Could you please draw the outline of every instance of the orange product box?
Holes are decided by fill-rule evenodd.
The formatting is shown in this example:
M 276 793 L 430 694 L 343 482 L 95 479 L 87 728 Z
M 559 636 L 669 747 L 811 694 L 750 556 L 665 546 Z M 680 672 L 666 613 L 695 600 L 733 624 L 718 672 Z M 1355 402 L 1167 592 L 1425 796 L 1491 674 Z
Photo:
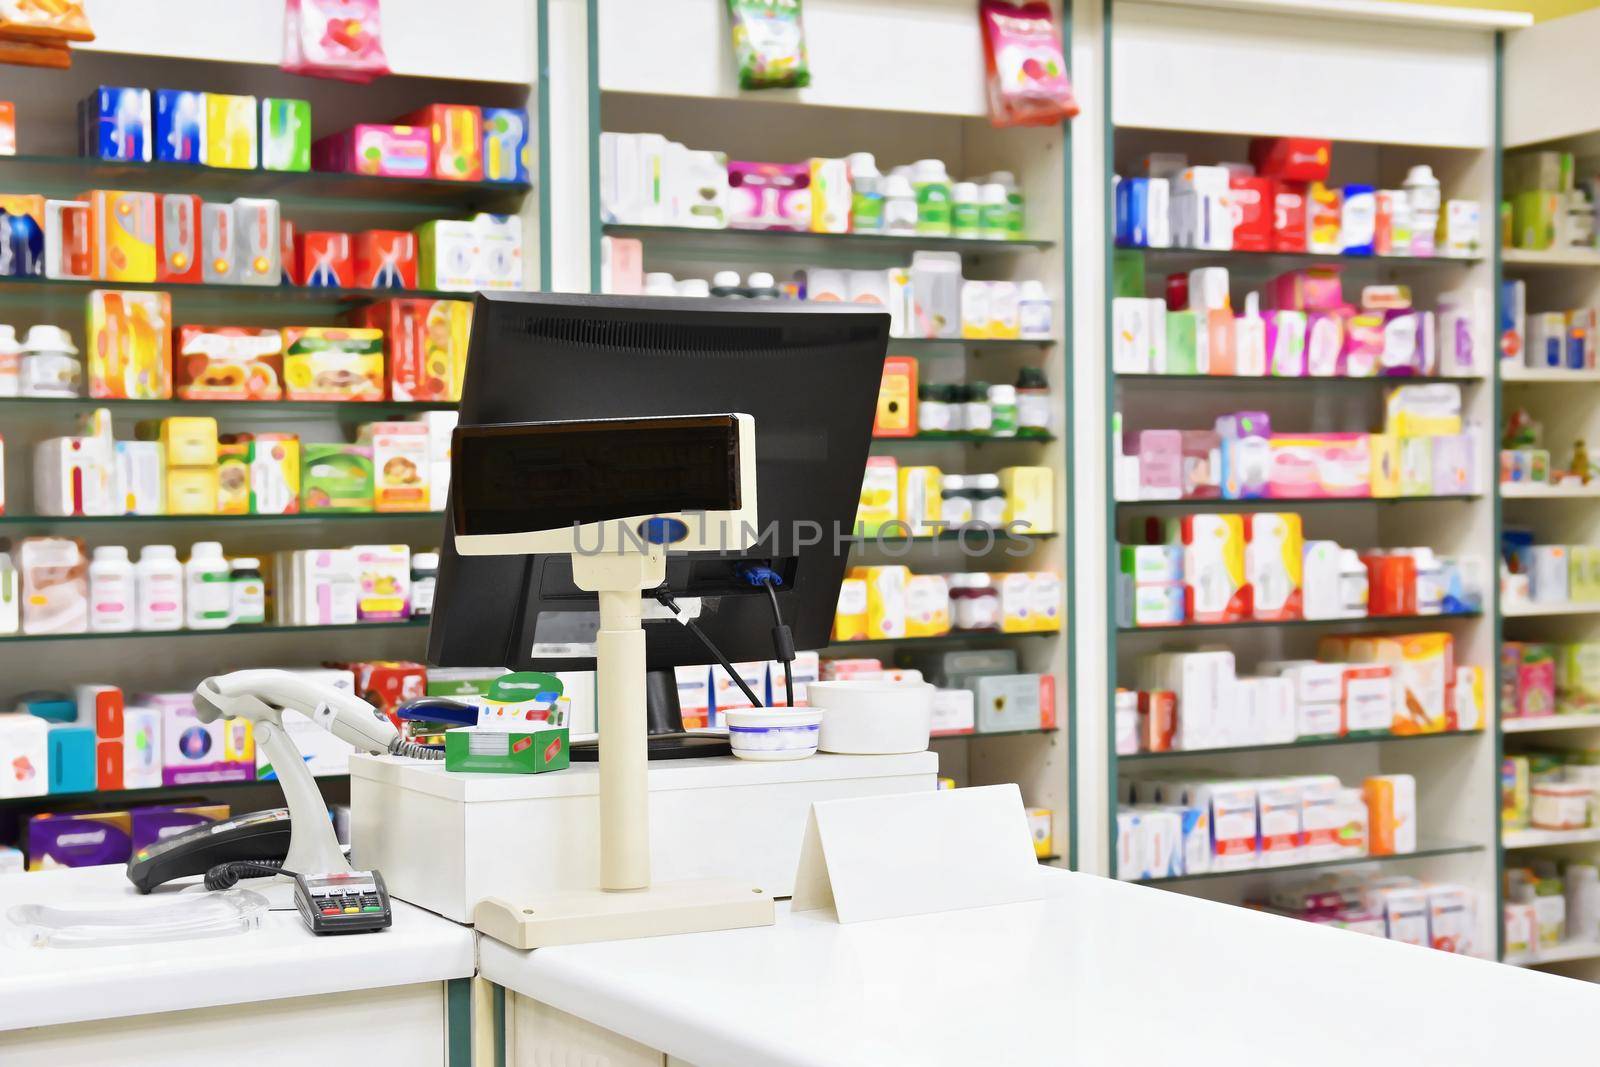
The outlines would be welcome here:
M 172 317 L 169 293 L 148 291 L 93 290 L 90 294 L 87 329 L 87 371 L 89 395 L 97 399 L 169 399 L 172 395 Z
M 902 356 L 890 356 L 885 359 L 873 432 L 875 437 L 912 437 L 917 433 L 917 416 L 918 366 L 915 358 Z
M 175 364 L 176 394 L 182 400 L 274 401 L 282 398 L 284 338 L 277 328 L 223 326 L 185 325 L 179 328 Z
M 413 231 L 368 230 L 356 233 L 354 244 L 354 286 L 358 288 L 415 290 L 418 285 L 418 253 L 416 235 Z
M 156 282 L 156 193 L 94 190 L 77 198 L 90 203 L 92 223 L 91 260 L 94 277 L 101 280 L 147 283 Z
M 325 664 L 330 667 L 350 670 L 355 676 L 356 694 L 383 712 L 399 727 L 397 709 L 401 703 L 424 696 L 426 691 L 426 666 L 417 662 L 376 660 Z
M 46 197 L 39 194 L 0 194 L 0 210 L 10 215 L 28 215 L 43 229 L 45 223 L 45 207 Z
M 432 176 L 441 179 L 477 182 L 483 180 L 483 149 L 484 137 L 482 112 L 479 107 L 467 105 L 433 104 L 394 121 L 399 124 L 429 128 L 432 142 Z
M 469 301 L 407 298 L 378 302 L 363 309 L 359 318 L 365 327 L 382 330 L 386 339 L 388 398 L 397 401 L 454 401 L 460 398 L 471 325 L 472 305 Z
M 157 281 L 193 284 L 202 282 L 201 243 L 201 197 L 190 194 L 166 194 L 159 197 L 157 208 Z
M 10 101 L 0 101 L 0 155 L 12 156 L 16 154 L 15 104 Z

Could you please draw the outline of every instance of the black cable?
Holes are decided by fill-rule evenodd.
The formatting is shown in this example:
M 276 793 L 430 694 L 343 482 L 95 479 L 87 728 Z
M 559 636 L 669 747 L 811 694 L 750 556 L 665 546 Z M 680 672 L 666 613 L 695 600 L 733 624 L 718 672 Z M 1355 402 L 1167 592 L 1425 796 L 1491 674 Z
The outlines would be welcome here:
M 700 640 L 739 687 L 755 708 L 760 708 L 765 706 L 745 682 L 739 672 L 721 651 L 693 620 L 682 615 L 681 609 L 670 593 L 663 590 L 654 593 L 655 598 L 677 616 L 679 621 L 684 625 Z
M 772 608 L 775 624 L 772 632 L 776 657 L 782 663 L 784 675 L 787 707 L 795 707 L 795 702 L 791 663 L 796 659 L 792 631 L 783 621 L 776 591 L 776 585 L 771 577 L 767 577 L 763 583 L 768 592 Z
M 260 876 L 295 875 L 295 872 L 282 869 L 282 860 L 271 859 L 258 861 L 243 860 L 220 863 L 209 869 L 204 877 L 204 885 L 207 890 L 214 891 L 230 889 L 242 878 L 251 873 Z

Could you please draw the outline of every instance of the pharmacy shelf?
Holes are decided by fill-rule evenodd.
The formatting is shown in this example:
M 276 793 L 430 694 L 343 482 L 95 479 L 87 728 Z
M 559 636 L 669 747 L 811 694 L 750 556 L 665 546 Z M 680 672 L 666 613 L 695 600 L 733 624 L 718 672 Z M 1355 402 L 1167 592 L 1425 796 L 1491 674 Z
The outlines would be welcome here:
M 937 534 L 896 536 L 865 536 L 849 538 L 850 543 L 861 545 L 898 545 L 943 542 L 979 542 L 990 540 L 998 543 L 1009 540 L 1048 540 L 1059 536 L 1054 532 L 1033 532 L 1014 531 L 1001 527 L 977 527 L 941 531 Z
M 1030 728 L 1024 729 L 993 731 L 936 732 L 930 733 L 930 740 L 936 741 L 943 740 L 949 740 L 1048 734 L 1056 732 L 1054 728 Z
M 132 803 L 169 798 L 179 794 L 188 797 L 230 792 L 253 787 L 278 788 L 278 780 L 273 778 L 225 782 L 190 784 L 119 790 L 96 790 L 67 793 L 52 793 L 36 796 L 0 797 L 0 809 L 32 806 L 49 807 L 64 802 L 89 802 L 109 806 L 125 806 Z M 316 782 L 345 782 L 349 780 L 349 774 L 315 775 Z
M 1500 720 L 1501 728 L 1504 733 L 1538 733 L 1555 731 L 1600 728 L 1600 713 L 1585 713 L 1583 714 L 1558 714 L 1538 716 L 1504 718 Z
M 1411 852 L 1382 855 L 1364 855 L 1327 860 L 1223 871 L 1211 871 L 1194 874 L 1139 880 L 1141 884 L 1154 885 L 1183 882 L 1280 874 L 1284 872 L 1313 870 L 1377 862 L 1408 861 L 1484 851 L 1483 845 L 1458 843 L 1429 843 Z
M 888 344 L 891 351 L 898 347 L 907 346 L 965 349 L 1013 349 L 1020 348 L 1031 349 L 1052 347 L 1059 343 L 1056 338 L 924 338 L 890 337 Z
M 113 412 L 142 417 L 157 417 L 173 414 L 211 415 L 235 419 L 250 418 L 277 419 L 285 416 L 324 415 L 342 418 L 381 418 L 387 414 L 410 414 L 439 410 L 454 410 L 458 405 L 452 401 L 425 402 L 411 401 L 313 401 L 291 400 L 265 401 L 155 399 L 114 399 L 83 397 L 0 397 L 0 414 L 44 414 L 107 408 Z
M 1376 267 L 1469 267 L 1483 262 L 1483 257 L 1432 256 L 1369 256 L 1300 252 L 1230 250 L 1210 250 L 1187 248 L 1137 248 L 1117 246 L 1117 253 L 1140 253 L 1148 260 L 1164 267 L 1217 265 L 1238 269 L 1254 264 L 1273 269 L 1328 264 L 1355 266 L 1368 265 Z
M 1600 383 L 1600 370 L 1581 370 L 1530 368 L 1521 364 L 1510 363 L 1502 361 L 1500 365 L 1500 380 L 1505 383 L 1548 384 Z
M 1349 618 L 1267 620 L 1243 620 L 1209 623 L 1187 623 L 1163 626 L 1137 627 L 1118 627 L 1118 634 L 1168 634 L 1200 631 L 1347 626 L 1374 627 L 1392 624 L 1429 624 L 1441 621 L 1481 618 L 1481 611 L 1427 614 L 1386 616 L 1365 616 Z
M 1119 763 L 1157 761 L 1250 753 L 1262 753 L 1378 743 L 1387 744 L 1482 736 L 1485 730 L 1463 730 L 1407 735 L 1382 733 L 1315 739 L 1279 744 L 1236 746 L 1230 747 L 1122 754 L 1116 757 Z
M 281 526 L 352 522 L 442 520 L 446 514 L 442 511 L 367 512 L 312 512 L 289 514 L 234 514 L 59 516 L 19 514 L 0 515 L 0 526 L 48 527 L 149 525 L 160 526 L 180 524 L 257 525 Z
M 1046 631 L 1010 632 L 983 630 L 952 630 L 945 634 L 927 637 L 908 637 L 833 641 L 826 648 L 830 650 L 841 650 L 880 646 L 921 645 L 933 645 L 970 642 L 979 639 L 1059 638 L 1062 634 L 1060 630 Z
M 1588 485 L 1557 485 L 1523 482 L 1501 483 L 1499 489 L 1502 499 L 1593 499 L 1600 498 L 1600 480 Z
M 424 618 L 391 622 L 374 622 L 345 625 L 294 626 L 276 625 L 241 626 L 218 629 L 195 630 L 18 634 L 0 636 L 0 644 L 72 641 L 117 641 L 133 639 L 185 639 L 251 636 L 266 634 L 298 634 L 324 632 L 335 633 L 373 632 L 391 630 L 426 630 L 430 620 Z
M 1588 248 L 1573 247 L 1561 249 L 1535 250 L 1515 248 L 1503 248 L 1501 255 L 1502 264 L 1509 267 L 1550 268 L 1600 268 L 1600 250 Z
M 1600 826 L 1580 829 L 1566 830 L 1522 829 L 1505 831 L 1502 835 L 1502 845 L 1505 850 L 1526 849 L 1574 844 L 1600 843 Z
M 154 291 L 170 293 L 177 304 L 198 303 L 236 308 L 252 305 L 281 306 L 292 308 L 357 306 L 387 299 L 450 299 L 471 301 L 474 292 L 391 288 L 379 289 L 206 283 L 186 284 L 14 276 L 0 276 L 0 294 L 33 300 L 85 299 L 91 290 Z
M 1055 441 L 1055 437 L 1049 434 L 1021 433 L 1011 436 L 1000 436 L 972 432 L 925 433 L 907 437 L 874 437 L 871 442 L 876 445 L 960 443 L 983 444 L 1007 444 L 1020 442 L 1047 443 Z
M 1582 960 L 1600 957 L 1600 941 L 1577 940 L 1575 941 L 1564 941 L 1553 947 L 1541 947 L 1531 952 L 1506 955 L 1502 962 L 1511 965 L 1528 967 L 1570 961 Z
M 1517 603 L 1501 602 L 1501 614 L 1505 619 L 1520 618 L 1574 616 L 1600 614 L 1600 602 L 1588 603 Z
M 1220 387 L 1236 390 L 1263 387 L 1366 387 L 1411 384 L 1450 383 L 1469 385 L 1488 381 L 1487 377 L 1433 375 L 1352 377 L 1348 376 L 1299 377 L 1134 373 L 1117 373 L 1110 376 L 1114 382 L 1147 385 L 1165 385 L 1184 388 L 1194 385 Z
M 857 233 L 835 234 L 804 231 L 723 229 L 642 225 L 604 224 L 603 233 L 609 236 L 647 239 L 663 245 L 680 247 L 705 244 L 717 247 L 769 248 L 775 244 L 799 250 L 812 250 L 821 253 L 830 249 L 897 250 L 908 253 L 920 250 L 954 251 L 977 255 L 1010 254 L 1047 250 L 1056 246 L 1052 240 L 992 240 L 912 235 Z
M 1118 500 L 1115 505 L 1120 509 L 1152 510 L 1239 511 L 1273 511 L 1290 507 L 1297 508 L 1326 506 L 1420 504 L 1460 501 L 1476 501 L 1484 499 L 1483 494 L 1443 494 L 1425 496 L 1305 498 L 1261 498 L 1241 499 L 1193 498 L 1170 500 Z
M 110 189 L 199 194 L 208 197 L 269 197 L 287 205 L 333 201 L 325 206 L 351 212 L 413 212 L 437 215 L 442 211 L 517 214 L 533 186 L 517 182 L 467 182 L 433 179 L 396 178 L 314 171 L 294 172 L 216 168 L 190 164 L 112 161 L 83 157 L 26 156 L 0 157 L 0 179 L 10 189 L 76 198 L 86 189 Z

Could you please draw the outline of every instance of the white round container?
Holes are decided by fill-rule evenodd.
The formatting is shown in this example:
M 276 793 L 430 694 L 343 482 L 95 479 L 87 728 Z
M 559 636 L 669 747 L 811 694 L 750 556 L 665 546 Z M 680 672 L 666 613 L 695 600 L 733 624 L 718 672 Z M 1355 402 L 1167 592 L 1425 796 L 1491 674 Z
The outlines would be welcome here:
M 730 710 L 723 713 L 733 754 L 742 759 L 761 761 L 781 761 L 803 759 L 814 755 L 818 748 L 819 728 L 824 716 L 821 710 L 812 707 L 788 710 L 756 709 Z
M 920 752 L 928 748 L 935 687 L 930 684 L 865 680 L 836 680 L 807 684 L 807 699 L 811 706 L 824 710 L 819 747 L 824 752 L 856 754 L 890 754 Z

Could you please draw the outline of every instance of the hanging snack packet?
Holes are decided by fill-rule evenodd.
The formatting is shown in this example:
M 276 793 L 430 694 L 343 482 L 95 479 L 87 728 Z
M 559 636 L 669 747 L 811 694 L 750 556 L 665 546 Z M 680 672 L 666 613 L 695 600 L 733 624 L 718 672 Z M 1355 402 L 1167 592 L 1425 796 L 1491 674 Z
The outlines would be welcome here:
M 1049 3 L 1042 0 L 1020 3 L 1009 0 L 980 0 L 992 125 L 999 127 L 1023 125 L 1054 125 L 1074 117 L 1079 111 L 1068 76 L 1061 42 Z
M 808 85 L 810 81 L 801 15 L 801 0 L 727 0 L 739 73 L 740 86 L 745 89 L 796 88 Z
M 69 41 L 85 42 L 95 40 L 81 0 L 0 0 L 0 36 L 60 44 Z

